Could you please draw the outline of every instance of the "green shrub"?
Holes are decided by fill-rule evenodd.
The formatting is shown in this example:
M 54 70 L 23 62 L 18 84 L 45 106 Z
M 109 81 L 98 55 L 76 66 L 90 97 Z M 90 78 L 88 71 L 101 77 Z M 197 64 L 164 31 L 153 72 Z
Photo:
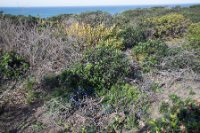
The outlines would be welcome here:
M 54 88 L 56 88 L 60 86 L 59 79 L 60 78 L 56 75 L 54 74 L 51 74 L 47 75 L 43 78 L 42 83 L 45 85 L 43 86 L 49 87 L 51 88 L 47 88 L 50 90 Z
M 179 98 L 176 94 L 172 94 L 170 95 L 169 96 L 170 100 L 171 98 L 172 103 L 177 104 L 181 103 L 181 101 L 180 96 Z
M 98 87 L 103 88 L 109 88 L 114 84 L 120 80 L 123 80 L 125 76 L 127 76 L 129 72 L 130 66 L 128 61 L 125 55 L 120 51 L 116 50 L 112 48 L 106 47 L 99 47 L 87 52 L 84 57 L 80 66 L 82 66 L 76 71 L 90 81 L 93 85 L 98 85 Z
M 152 68 L 159 64 L 160 60 L 167 55 L 168 48 L 166 44 L 158 40 L 148 40 L 148 41 L 143 43 L 139 43 L 138 45 L 134 47 L 132 51 L 133 51 L 133 55 L 136 59 L 141 65 L 144 72 L 147 72 L 151 70 L 151 68 Z
M 65 92 L 69 92 L 69 93 L 73 92 L 81 94 L 80 95 L 81 98 L 84 95 L 90 95 L 94 92 L 94 88 L 95 86 L 89 81 L 90 80 L 83 76 L 81 72 L 82 67 L 81 64 L 76 64 L 76 66 L 74 66 L 74 68 L 66 70 L 59 75 L 58 80 L 59 78 L 59 82 L 61 86 L 62 87 L 63 87 L 67 89 Z
M 74 67 L 75 68 L 68 69 L 62 72 L 61 74 L 57 75 L 49 75 L 45 76 L 43 80 L 42 79 L 42 83 L 45 87 L 46 90 L 51 92 L 51 97 L 56 97 L 66 95 L 68 96 L 70 93 L 73 97 L 74 96 L 77 98 L 81 98 L 86 95 L 90 95 L 94 92 L 94 88 L 90 82 L 86 79 L 80 75 L 76 72 L 76 69 L 79 69 L 79 66 L 77 65 L 72 67 Z
M 126 48 L 134 47 L 136 45 L 140 42 L 144 42 L 146 39 L 144 32 L 144 30 L 140 27 L 135 28 L 131 27 L 129 27 L 127 28 L 120 33 L 120 35 L 123 39 L 123 44 L 125 47 Z
M 34 90 L 35 88 L 34 87 L 37 83 L 35 79 L 31 77 L 29 77 L 26 82 L 25 86 L 26 94 L 26 102 L 29 104 L 33 103 L 35 100 L 39 98 L 39 93 Z
M 188 18 L 193 22 L 200 22 L 200 13 L 199 15 L 200 9 L 200 5 L 193 5 L 188 8 L 183 8 L 181 9 L 181 13 L 187 18 Z
M 178 100 L 179 102 L 173 102 L 173 106 L 168 109 L 170 110 L 166 112 L 162 112 L 164 113 L 164 116 L 158 119 L 154 119 L 149 122 L 149 132 L 153 132 L 152 133 L 156 132 L 160 133 L 160 132 L 164 133 L 173 132 L 193 132 L 195 133 L 200 132 L 200 106 L 199 102 L 191 100 L 188 100 L 184 101 Z M 177 97 L 171 96 L 173 100 L 174 99 L 176 101 Z
M 178 37 L 183 35 L 183 34 L 186 30 L 189 24 L 189 20 L 186 19 L 182 14 L 172 13 L 173 14 L 168 14 L 163 16 L 148 18 L 146 21 L 147 27 L 151 28 L 149 30 L 151 33 L 153 37 L 159 38 L 174 37 Z
M 114 107 L 119 109 L 121 111 L 129 111 L 126 109 L 131 109 L 131 107 L 134 103 L 138 103 L 137 102 L 142 95 L 142 92 L 137 87 L 129 85 L 130 84 L 127 84 L 123 85 L 115 85 L 111 87 L 110 91 L 106 94 L 105 101 L 108 104 Z
M 102 40 L 102 41 L 99 42 L 98 46 L 101 46 L 112 47 L 116 49 L 120 49 L 122 50 L 126 48 L 126 45 L 123 43 L 124 39 L 121 35 L 122 31 L 123 30 L 119 29 L 119 27 L 115 26 L 110 33 L 104 36 Z
M 6 52 L 8 53 L 4 53 L 0 58 L 0 73 L 1 73 L 3 78 L 8 79 L 16 79 L 25 75 L 25 74 L 29 68 L 29 63 L 21 56 L 20 55 L 13 52 Z
M 124 113 L 124 118 L 116 116 L 114 120 L 109 126 L 111 129 L 114 128 L 119 131 L 123 129 L 129 130 L 134 128 L 138 126 L 138 121 L 140 118 L 144 118 L 147 114 L 148 107 L 148 103 L 146 103 L 147 98 L 145 94 L 137 87 L 129 84 L 116 84 L 111 87 L 111 88 L 104 96 L 103 105 L 109 106 L 111 111 L 122 112 Z
M 197 48 L 200 49 L 200 22 L 198 23 L 194 23 L 189 26 L 188 33 L 188 38 L 190 42 L 190 46 L 193 48 Z
M 47 78 L 45 78 L 44 83 L 45 83 L 52 88 L 52 86 L 57 88 L 61 87 L 68 89 L 69 91 L 73 91 L 78 89 L 78 88 L 88 93 L 92 93 L 95 90 L 109 89 L 111 86 L 119 81 L 123 81 L 123 80 L 129 73 L 129 69 L 130 69 L 128 61 L 125 55 L 120 51 L 116 50 L 112 48 L 104 47 L 100 47 L 89 50 L 85 53 L 85 54 L 81 62 L 75 64 L 70 68 L 61 73 L 60 75 Z M 49 83 L 47 82 L 53 82 L 51 83 L 47 84 Z M 56 84 L 53 83 L 55 82 Z
M 169 110 L 169 103 L 167 102 L 162 102 L 160 105 L 159 112 L 162 113 L 167 113 Z
M 167 46 L 166 44 L 161 41 L 157 40 L 148 40 L 148 41 L 143 43 L 139 43 L 137 47 L 136 45 L 133 49 L 134 54 L 138 57 L 135 57 L 139 60 L 141 60 L 143 59 L 139 57 L 140 55 L 145 57 L 154 55 L 165 56 L 167 52 L 168 47 Z

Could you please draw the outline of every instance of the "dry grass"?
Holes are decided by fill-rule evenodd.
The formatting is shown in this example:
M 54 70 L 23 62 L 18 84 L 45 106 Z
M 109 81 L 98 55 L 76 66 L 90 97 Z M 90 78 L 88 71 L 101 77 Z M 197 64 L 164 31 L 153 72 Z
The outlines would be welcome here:
M 59 29 L 56 29 L 52 27 L 48 27 L 41 30 L 42 31 L 38 30 L 37 26 L 30 28 L 25 24 L 21 24 L 17 25 L 11 23 L 9 19 L 4 20 L 0 18 L 0 45 L 3 51 L 14 51 L 25 57 L 29 62 L 31 65 L 30 71 L 30 75 L 34 76 L 39 80 L 46 74 L 54 72 L 58 72 L 64 69 L 77 60 L 81 55 L 81 53 L 76 51 L 70 44 L 71 43 L 67 41 L 67 37 L 64 39 L 60 37 L 55 36 L 55 33 L 59 33 Z

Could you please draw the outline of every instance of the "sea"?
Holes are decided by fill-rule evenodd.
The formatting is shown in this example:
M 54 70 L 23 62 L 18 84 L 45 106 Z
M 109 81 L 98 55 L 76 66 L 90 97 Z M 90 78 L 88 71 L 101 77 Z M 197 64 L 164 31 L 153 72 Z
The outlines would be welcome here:
M 102 11 L 107 12 L 111 14 L 115 14 L 120 13 L 126 10 L 139 9 L 154 7 L 165 6 L 170 8 L 173 7 L 179 6 L 184 7 L 188 7 L 194 4 L 182 4 L 180 5 L 146 5 L 122 6 L 83 6 L 77 7 L 79 6 L 69 7 L 0 7 L 0 12 L 2 12 L 5 14 L 19 15 L 30 16 L 28 15 L 37 17 L 46 18 L 59 15 L 62 14 L 78 14 L 83 12 L 98 11 Z

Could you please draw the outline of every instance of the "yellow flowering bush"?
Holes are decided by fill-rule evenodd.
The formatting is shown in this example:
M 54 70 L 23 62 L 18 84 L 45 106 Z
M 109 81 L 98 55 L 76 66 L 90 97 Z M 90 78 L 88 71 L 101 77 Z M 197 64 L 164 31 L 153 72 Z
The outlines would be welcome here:
M 81 49 L 83 49 L 89 47 L 94 47 L 98 45 L 104 45 L 109 46 L 120 49 L 123 48 L 122 43 L 122 38 L 118 37 L 117 35 L 120 30 L 114 25 L 111 27 L 107 27 L 103 24 L 100 24 L 95 27 L 92 27 L 91 25 L 83 23 L 74 23 L 67 27 L 66 29 L 66 33 L 72 40 L 73 41 L 72 45 Z
M 172 13 L 173 14 L 169 14 L 159 17 L 155 17 L 149 18 L 145 21 L 149 28 L 150 26 L 150 31 L 153 36 L 159 38 L 173 37 L 177 37 L 183 35 L 183 34 L 186 30 L 189 24 L 189 20 L 185 18 L 182 14 Z

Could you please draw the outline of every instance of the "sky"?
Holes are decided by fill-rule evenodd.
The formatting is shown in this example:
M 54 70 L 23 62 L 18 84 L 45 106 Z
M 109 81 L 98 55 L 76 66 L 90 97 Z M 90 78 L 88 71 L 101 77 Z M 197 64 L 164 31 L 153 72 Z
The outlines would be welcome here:
M 46 7 L 51 6 L 95 6 L 108 5 L 106 6 L 113 5 L 155 5 L 172 4 L 182 4 L 199 3 L 200 5 L 200 0 L 0 0 L 0 7 L 29 7 L 48 6 Z

